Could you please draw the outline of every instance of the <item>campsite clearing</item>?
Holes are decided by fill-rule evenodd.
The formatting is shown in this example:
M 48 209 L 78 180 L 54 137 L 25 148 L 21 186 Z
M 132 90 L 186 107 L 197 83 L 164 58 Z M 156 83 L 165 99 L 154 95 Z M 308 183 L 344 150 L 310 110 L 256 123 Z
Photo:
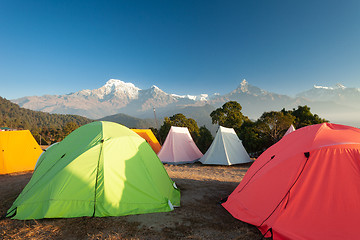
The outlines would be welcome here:
M 89 217 L 54 219 L 30 220 L 23 221 L 19 220 L 4 219 L 0 220 L 0 239 L 6 239 L 250 239 L 261 239 L 261 234 L 257 228 L 233 218 L 226 210 L 216 203 L 222 198 L 228 196 L 237 186 L 249 167 L 252 163 L 230 166 L 209 166 L 195 163 L 183 165 L 164 165 L 169 175 L 181 190 L 181 207 L 171 212 L 135 215 L 120 217 Z M 31 178 L 32 172 L 0 175 L 0 213 L 4 215 L 23 188 Z

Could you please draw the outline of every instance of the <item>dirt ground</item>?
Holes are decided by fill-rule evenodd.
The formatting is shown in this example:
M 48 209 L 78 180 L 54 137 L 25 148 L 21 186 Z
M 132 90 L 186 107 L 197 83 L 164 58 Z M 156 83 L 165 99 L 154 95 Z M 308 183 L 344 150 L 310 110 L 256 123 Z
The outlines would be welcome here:
M 177 208 L 172 212 L 147 214 L 118 217 L 111 217 L 97 218 L 87 217 L 64 219 L 47 219 L 22 221 L 18 220 L 0 219 L 0 239 L 130 239 L 224 239 L 261 239 L 261 235 L 257 228 L 234 218 L 221 206 L 216 203 L 231 193 L 239 183 L 251 164 L 246 164 L 231 166 L 208 166 L 198 163 L 182 165 L 165 165 L 166 170 L 181 191 L 181 207 Z M 13 202 L 31 178 L 32 172 L 4 175 L 0 175 L 0 214 L 4 215 L 11 206 Z

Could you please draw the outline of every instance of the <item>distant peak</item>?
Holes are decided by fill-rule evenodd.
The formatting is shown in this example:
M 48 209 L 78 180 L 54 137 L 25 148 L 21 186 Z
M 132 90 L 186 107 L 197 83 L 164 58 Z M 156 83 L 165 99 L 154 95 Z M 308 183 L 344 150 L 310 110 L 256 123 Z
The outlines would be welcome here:
M 208 94 L 192 95 L 182 95 L 172 94 L 170 95 L 176 98 L 188 99 L 196 101 L 207 101 L 208 99 Z
M 243 79 L 241 83 L 240 84 L 239 88 L 240 88 L 242 92 L 248 92 L 248 87 L 249 85 L 247 81 L 245 80 L 247 79 Z
M 316 89 L 324 89 L 331 90 L 334 88 L 330 87 L 323 86 L 317 85 L 312 86 Z
M 336 89 L 346 89 L 346 87 L 340 83 L 338 83 L 333 87 L 325 87 L 327 86 L 314 85 L 314 88 L 319 89 L 333 90 Z
M 109 80 L 104 84 L 107 85 L 113 85 L 124 84 L 126 83 L 120 80 L 115 79 L 111 79 Z
M 336 86 L 336 88 L 343 89 L 347 88 L 346 87 L 340 83 L 337 83 Z
M 136 99 L 138 95 L 138 91 L 142 89 L 136 87 L 134 84 L 121 81 L 122 80 L 113 79 L 109 79 L 105 84 L 105 85 L 98 89 L 92 90 L 93 94 L 97 95 L 100 99 L 104 99 L 107 95 L 107 99 L 108 98 L 113 95 L 122 96 L 131 99 Z
M 107 81 L 106 84 L 111 85 L 111 84 L 115 84 L 119 82 L 123 82 L 123 81 L 115 79 L 111 79 Z
M 129 83 L 119 80 L 115 79 L 111 79 L 106 82 L 105 87 L 111 87 L 115 86 L 116 87 L 120 87 L 133 88 L 138 89 L 133 83 Z
M 165 92 L 155 85 L 152 85 L 150 89 L 148 89 L 148 92 L 150 90 L 151 92 L 158 93 L 163 93 L 167 94 Z

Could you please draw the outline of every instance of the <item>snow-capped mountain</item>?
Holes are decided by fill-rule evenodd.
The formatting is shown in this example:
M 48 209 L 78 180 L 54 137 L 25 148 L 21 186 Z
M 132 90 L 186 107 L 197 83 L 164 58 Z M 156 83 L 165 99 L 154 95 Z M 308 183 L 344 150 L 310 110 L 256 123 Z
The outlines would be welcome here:
M 208 94 L 192 95 L 183 95 L 171 94 L 173 97 L 178 98 L 185 98 L 196 101 L 207 101 L 209 99 L 209 95 Z
M 297 94 L 297 97 L 301 97 L 314 101 L 330 101 L 347 105 L 352 105 L 356 102 L 360 102 L 360 89 L 358 88 L 348 88 L 341 84 L 336 84 L 335 86 L 331 87 L 326 87 L 322 86 L 314 85 L 312 89 Z
M 122 81 L 113 79 L 108 80 L 106 84 L 98 89 L 92 90 L 88 90 L 88 89 L 80 91 L 76 93 L 75 94 L 79 96 L 91 96 L 96 97 L 96 98 L 105 100 L 110 99 L 114 97 L 118 97 L 118 98 L 131 100 L 132 99 L 137 99 L 140 88 L 135 87 L 135 85 L 131 83 L 126 83 Z
M 240 103 L 242 107 L 242 111 L 251 118 L 255 119 L 259 117 L 264 112 L 270 110 L 280 110 L 283 108 L 292 108 L 298 105 L 297 99 L 292 98 L 288 96 L 274 93 L 266 91 L 255 86 L 250 85 L 244 78 L 236 89 L 227 94 L 214 97 L 208 102 L 217 107 L 228 101 L 236 101 Z
M 249 83 L 245 80 L 247 79 L 243 79 L 239 86 L 232 92 L 229 94 L 240 93 L 245 93 L 256 96 L 265 95 L 269 94 L 270 93 L 266 91 L 259 88 L 255 86 L 249 85 Z
M 249 114 L 255 116 L 280 99 L 289 97 L 268 92 L 259 88 L 248 84 L 246 80 L 242 81 L 238 88 L 228 94 L 222 96 L 218 94 L 211 95 L 210 98 L 208 94 L 194 95 L 188 95 L 168 94 L 155 85 L 148 89 L 140 89 L 133 84 L 114 79 L 110 79 L 105 85 L 97 89 L 91 90 L 87 89 L 65 95 L 51 95 L 27 97 L 13 100 L 16 103 L 25 108 L 53 113 L 68 113 L 80 115 L 95 119 L 118 113 L 124 113 L 138 117 L 151 117 L 153 113 L 153 108 L 156 108 L 159 113 L 166 115 L 166 112 L 189 106 L 203 106 L 206 104 L 211 104 L 215 106 L 221 106 L 225 101 L 233 100 L 241 102 L 244 109 L 250 109 Z M 249 106 L 255 104 L 259 105 L 255 109 Z
M 252 119 L 258 119 L 264 111 L 278 111 L 282 109 L 293 109 L 300 105 L 308 105 L 314 113 L 333 122 L 348 124 L 347 119 L 360 119 L 360 108 L 355 103 L 360 102 L 360 90 L 357 88 L 348 88 L 340 84 L 333 87 L 315 86 L 309 90 L 298 94 L 295 98 L 266 91 L 255 86 L 250 85 L 246 80 L 242 80 L 238 87 L 229 93 L 224 95 L 217 94 L 209 95 L 205 93 L 197 96 L 191 95 L 186 95 L 170 94 L 163 91 L 158 87 L 154 85 L 148 89 L 140 89 L 133 84 L 114 79 L 110 79 L 105 85 L 97 89 L 89 90 L 88 89 L 64 95 L 50 95 L 26 97 L 13 100 L 12 101 L 25 108 L 53 113 L 74 114 L 88 117 L 92 119 L 98 119 L 107 116 L 122 113 L 141 118 L 153 118 L 154 114 L 153 110 L 156 108 L 156 113 L 159 119 L 181 112 L 186 112 L 188 117 L 192 117 L 197 120 L 199 120 L 198 125 L 211 124 L 211 121 L 209 109 L 214 109 L 221 106 L 228 101 L 236 101 L 241 104 L 243 114 Z M 352 124 L 356 126 L 359 124 Z
M 142 90 L 131 83 L 127 83 L 120 80 L 110 79 L 105 85 L 97 89 L 91 90 L 87 89 L 64 95 L 51 95 L 24 97 L 12 101 L 25 108 L 53 113 L 63 113 L 76 114 L 95 119 L 121 112 L 138 116 L 144 115 L 144 112 L 152 112 L 154 108 L 163 108 L 170 105 L 187 105 L 196 104 L 199 98 L 190 95 L 182 96 L 166 93 L 154 85 L 151 88 Z

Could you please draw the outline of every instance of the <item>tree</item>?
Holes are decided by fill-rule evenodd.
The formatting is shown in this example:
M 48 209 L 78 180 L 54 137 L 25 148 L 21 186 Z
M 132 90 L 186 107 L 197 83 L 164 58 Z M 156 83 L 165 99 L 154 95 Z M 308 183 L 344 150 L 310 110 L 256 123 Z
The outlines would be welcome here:
M 268 138 L 260 131 L 258 127 L 258 123 L 250 120 L 245 120 L 241 127 L 238 131 L 237 133 L 238 137 L 242 140 L 242 143 L 244 147 L 251 157 L 257 157 L 267 148 L 264 146 L 268 146 Z
M 285 113 L 281 111 L 277 112 L 278 111 L 272 111 L 268 112 L 264 112 L 261 117 L 257 120 L 257 127 L 261 133 L 262 132 L 265 136 L 269 137 L 270 143 L 271 145 L 275 143 L 281 139 L 290 125 L 294 122 L 295 118 L 294 116 L 289 113 Z
M 155 128 L 151 127 L 150 128 L 150 129 L 154 135 L 158 140 L 161 145 L 162 145 L 163 142 L 161 141 L 159 133 L 159 130 Z
M 199 135 L 200 135 L 196 143 L 196 144 L 201 152 L 204 154 L 205 154 L 208 149 L 213 141 L 214 138 L 213 137 L 210 131 L 204 126 L 201 126 L 199 130 Z
M 199 128 L 195 120 L 191 118 L 186 118 L 186 116 L 180 113 L 179 113 L 169 117 L 171 118 L 166 117 L 164 118 L 164 122 L 162 126 L 160 127 L 159 132 L 160 137 L 162 142 L 164 142 L 169 131 L 170 130 L 171 126 L 183 127 L 187 127 L 192 137 L 195 142 L 198 140 L 199 136 Z
M 221 125 L 221 126 L 230 128 L 239 129 L 243 123 L 247 118 L 241 112 L 242 107 L 241 106 L 238 102 L 234 101 L 229 101 L 224 104 L 221 108 L 218 108 L 212 112 L 211 112 L 210 116 L 212 119 L 212 123 Z
M 78 124 L 77 124 L 74 122 L 67 122 L 63 129 L 64 137 L 65 137 L 70 134 L 70 133 L 78 128 L 79 128 Z
M 328 122 L 328 120 L 321 118 L 316 114 L 312 114 L 309 107 L 306 105 L 304 106 L 297 106 L 299 107 L 295 110 L 294 108 L 292 111 L 287 111 L 290 112 L 295 118 L 294 127 L 297 129 L 305 126 L 322 123 L 327 122 Z M 284 109 L 281 111 L 285 111 Z

